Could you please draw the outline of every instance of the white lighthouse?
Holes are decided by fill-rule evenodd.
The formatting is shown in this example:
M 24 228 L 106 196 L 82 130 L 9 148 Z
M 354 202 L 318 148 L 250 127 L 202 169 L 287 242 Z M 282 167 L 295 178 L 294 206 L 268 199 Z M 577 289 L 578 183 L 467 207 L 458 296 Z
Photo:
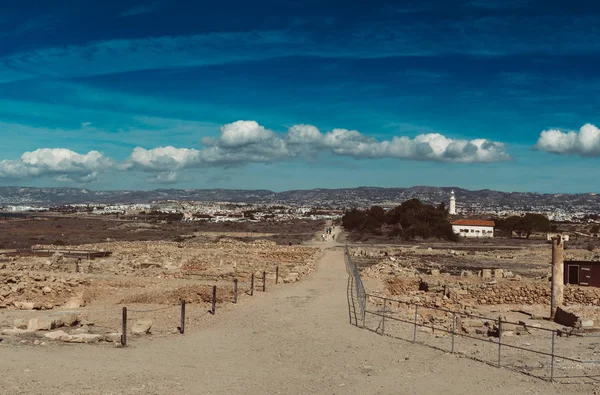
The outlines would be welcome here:
M 456 203 L 455 194 L 453 190 L 452 190 L 450 195 L 449 208 L 449 214 L 452 215 L 456 215 Z

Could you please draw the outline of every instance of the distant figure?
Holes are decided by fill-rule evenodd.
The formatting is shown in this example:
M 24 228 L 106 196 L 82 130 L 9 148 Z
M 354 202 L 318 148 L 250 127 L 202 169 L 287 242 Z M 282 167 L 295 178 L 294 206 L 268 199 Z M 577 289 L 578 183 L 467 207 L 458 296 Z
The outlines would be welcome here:
M 332 235 L 332 241 L 334 241 L 335 235 Z
M 322 241 L 325 241 L 325 233 L 323 233 L 322 236 Z

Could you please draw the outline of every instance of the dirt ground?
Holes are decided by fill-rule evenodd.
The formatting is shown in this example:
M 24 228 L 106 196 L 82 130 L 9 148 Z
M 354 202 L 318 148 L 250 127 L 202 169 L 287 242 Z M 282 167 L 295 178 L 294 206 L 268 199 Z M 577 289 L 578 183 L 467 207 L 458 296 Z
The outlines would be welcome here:
M 263 239 L 274 241 L 280 244 L 298 244 L 311 239 L 315 233 L 323 227 L 323 221 L 300 220 L 284 222 L 208 223 L 203 222 L 185 223 L 180 222 L 166 223 L 157 223 L 120 220 L 113 216 L 35 215 L 28 219 L 0 220 L 0 249 L 25 249 L 37 244 L 78 245 L 111 241 L 135 241 L 178 240 L 182 238 L 196 237 L 210 241 L 224 237 L 234 237 L 244 241 Z
M 549 384 L 530 377 L 362 330 L 349 323 L 348 284 L 342 249 L 328 249 L 318 263 L 317 271 L 303 281 L 275 288 L 272 292 L 244 298 L 239 305 L 227 305 L 215 316 L 205 316 L 198 329 L 185 335 L 144 341 L 132 341 L 131 346 L 125 349 L 95 345 L 77 345 L 59 348 L 24 345 L 17 347 L 2 347 L 0 391 L 7 394 L 55 393 L 60 394 L 193 394 L 201 393 L 226 394 L 238 392 L 253 394 L 275 393 L 284 394 L 420 394 L 441 393 L 554 394 L 597 393 L 596 387 L 590 386 Z

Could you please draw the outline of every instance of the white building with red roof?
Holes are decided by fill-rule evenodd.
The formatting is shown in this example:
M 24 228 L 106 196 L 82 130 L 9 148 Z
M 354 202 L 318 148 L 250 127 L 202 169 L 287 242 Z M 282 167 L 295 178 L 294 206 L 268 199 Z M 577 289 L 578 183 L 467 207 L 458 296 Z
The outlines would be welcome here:
M 461 219 L 451 223 L 453 232 L 461 237 L 470 238 L 494 238 L 494 229 L 495 223 L 492 221 L 483 220 Z

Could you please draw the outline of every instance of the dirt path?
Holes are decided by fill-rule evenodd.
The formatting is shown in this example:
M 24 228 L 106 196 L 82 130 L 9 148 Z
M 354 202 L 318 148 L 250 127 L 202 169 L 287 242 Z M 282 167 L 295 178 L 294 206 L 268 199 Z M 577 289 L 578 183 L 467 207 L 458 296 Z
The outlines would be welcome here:
M 0 394 L 198 394 L 203 393 L 226 394 L 236 393 L 255 394 L 277 393 L 282 394 L 464 394 L 468 393 L 521 394 L 567 394 L 578 389 L 548 384 L 525 376 L 419 346 L 367 332 L 349 324 L 347 297 L 347 279 L 342 248 L 331 248 L 325 252 L 314 275 L 298 283 L 279 287 L 270 292 L 245 299 L 243 304 L 222 310 L 205 329 L 178 337 L 145 341 L 132 339 L 131 347 L 120 349 L 103 346 L 69 345 L 38 347 L 24 346 L 20 348 L 0 347 Z

